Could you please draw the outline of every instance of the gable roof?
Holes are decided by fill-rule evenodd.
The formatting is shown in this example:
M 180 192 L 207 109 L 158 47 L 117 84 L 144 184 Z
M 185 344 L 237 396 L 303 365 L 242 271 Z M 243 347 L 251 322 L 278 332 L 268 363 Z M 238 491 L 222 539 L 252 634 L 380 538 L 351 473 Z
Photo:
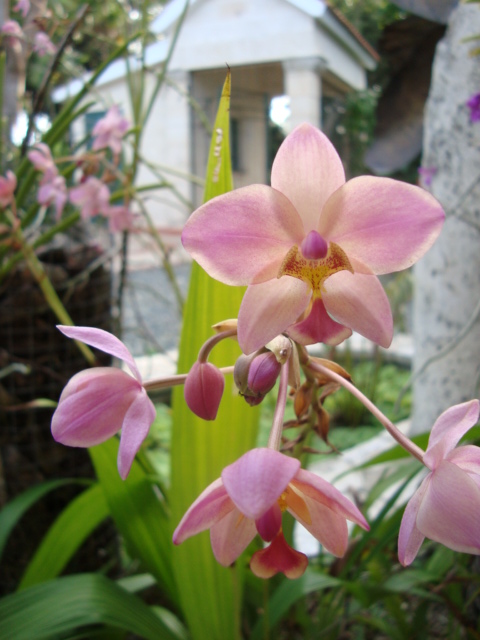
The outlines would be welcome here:
M 341 43 L 350 56 L 357 61 L 363 68 L 371 70 L 375 67 L 379 57 L 376 52 L 350 23 L 343 17 L 341 13 L 332 7 L 324 0 L 282 0 L 312 19 L 317 23 L 329 34 L 331 38 Z M 186 21 L 191 10 L 209 0 L 170 0 L 152 22 L 151 31 L 158 36 L 158 40 L 145 48 L 145 65 L 150 66 L 158 65 L 167 59 L 175 33 L 176 24 L 187 9 Z M 53 91 L 52 95 L 54 102 L 62 102 L 68 97 L 76 94 L 92 74 L 87 74 L 82 78 L 74 80 L 66 85 L 57 88 Z M 127 69 L 125 60 L 121 59 L 114 62 L 102 73 L 97 82 L 97 87 L 124 77 Z M 135 56 L 131 56 L 129 63 L 130 70 L 135 70 L 141 64 Z

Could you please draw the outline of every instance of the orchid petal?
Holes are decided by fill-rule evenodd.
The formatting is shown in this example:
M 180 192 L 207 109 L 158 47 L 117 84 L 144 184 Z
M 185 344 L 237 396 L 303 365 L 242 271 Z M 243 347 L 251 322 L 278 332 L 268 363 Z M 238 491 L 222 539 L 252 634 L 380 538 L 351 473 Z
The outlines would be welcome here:
M 411 564 L 415 558 L 424 540 L 425 536 L 418 529 L 416 523 L 418 510 L 421 504 L 432 475 L 429 475 L 422 483 L 409 501 L 404 512 L 401 523 L 399 532 L 398 549 L 398 555 L 400 563 L 404 566 Z
M 248 518 L 255 520 L 259 519 L 273 504 L 278 499 L 300 467 L 300 463 L 297 459 L 291 458 L 271 449 L 263 448 L 258 448 L 249 451 L 236 461 L 223 470 L 222 477 L 227 493 L 240 511 Z
M 246 548 L 255 537 L 257 532 L 254 521 L 246 517 L 235 508 L 217 522 L 211 528 L 210 534 L 212 549 L 215 557 L 218 562 L 224 566 L 230 566 Z
M 252 185 L 225 194 L 212 199 L 199 208 L 191 215 L 184 228 L 182 235 L 182 242 L 185 248 L 200 265 L 213 277 L 227 284 L 234 285 L 244 285 L 256 282 L 263 282 L 276 277 L 285 255 L 292 246 L 301 242 L 304 235 L 302 221 L 288 199 L 281 193 L 263 185 Z
M 352 330 L 336 322 L 327 314 L 323 300 L 320 298 L 315 298 L 311 309 L 305 319 L 289 327 L 288 334 L 292 339 L 301 344 L 307 345 L 319 342 L 334 346 L 338 345 L 352 335 Z
M 376 276 L 359 273 L 353 274 L 347 271 L 341 271 L 334 274 L 325 280 L 322 287 L 322 295 L 327 312 L 339 322 L 385 348 L 390 346 L 393 335 L 393 320 L 389 301 L 381 284 Z
M 347 255 L 363 263 L 379 275 L 408 268 L 418 260 L 432 245 L 440 233 L 445 216 L 440 204 L 431 194 L 419 187 L 386 178 L 365 176 L 351 179 L 330 197 L 323 210 L 317 230 L 323 237 L 340 245 Z
M 345 517 L 337 514 L 328 507 L 305 496 L 305 500 L 311 522 L 304 521 L 300 516 L 289 507 L 288 510 L 325 548 L 328 552 L 338 557 L 342 557 L 345 553 L 348 543 L 348 529 Z
M 337 514 L 357 524 L 366 530 L 370 527 L 359 509 L 336 488 L 324 479 L 311 472 L 300 469 L 291 483 L 300 493 L 309 498 L 324 505 Z
M 137 380 L 141 382 L 142 378 L 131 353 L 123 343 L 116 337 L 112 334 L 104 330 L 91 327 L 82 327 L 57 325 L 57 328 L 65 335 L 70 338 L 81 341 L 90 346 L 100 350 L 124 361 L 128 366 Z
M 465 445 L 453 450 L 447 455 L 445 459 L 468 473 L 478 475 L 480 478 L 480 447 L 472 445 Z
M 278 502 L 274 502 L 272 506 L 258 519 L 255 521 L 256 529 L 263 540 L 269 542 L 274 539 L 281 527 L 282 521 L 282 513 L 280 508 Z
M 281 530 L 270 545 L 265 548 L 254 553 L 249 566 L 256 577 L 266 579 L 270 578 L 278 572 L 282 572 L 288 579 L 296 579 L 302 576 L 308 565 L 308 559 L 306 555 L 297 551 L 289 546 L 285 540 Z
M 126 412 L 123 423 L 117 463 L 120 476 L 123 480 L 127 477 L 134 459 L 142 443 L 148 434 L 150 428 L 155 419 L 156 412 L 155 407 L 144 389 L 142 387 L 139 393 Z
M 424 456 L 424 463 L 432 469 L 436 467 L 457 444 L 462 437 L 477 423 L 480 411 L 480 402 L 477 400 L 473 400 L 449 408 L 441 414 L 434 424 L 429 437 L 429 441 L 426 454 Z
M 312 230 L 317 229 L 318 223 L 322 209 L 329 198 L 345 181 L 345 175 L 342 163 L 333 145 L 322 132 L 306 123 L 299 126 L 290 133 L 279 148 L 272 167 L 271 180 L 271 186 L 283 193 L 292 203 L 303 221 L 305 235 Z
M 212 527 L 215 523 L 221 519 L 234 509 L 234 506 L 226 491 L 221 479 L 219 478 L 209 485 L 194 502 L 189 508 L 175 530 L 173 536 L 173 543 L 178 545 L 188 538 Z
M 115 368 L 104 367 L 85 370 L 73 376 L 64 389 L 60 397 L 58 406 L 52 418 L 51 428 L 54 439 L 64 445 L 78 447 L 90 447 L 106 441 L 121 429 L 124 418 L 130 406 L 142 390 L 138 382 L 127 373 Z
M 480 555 L 480 488 L 469 476 L 455 465 L 443 460 L 432 474 L 417 514 L 416 524 L 420 532 L 427 537 L 457 551 Z
M 240 307 L 238 321 L 238 341 L 243 352 L 247 355 L 255 351 L 283 332 L 296 321 L 306 308 L 311 297 L 311 288 L 301 280 L 289 276 L 285 276 L 279 279 L 274 279 L 264 283 L 249 286 L 245 294 Z

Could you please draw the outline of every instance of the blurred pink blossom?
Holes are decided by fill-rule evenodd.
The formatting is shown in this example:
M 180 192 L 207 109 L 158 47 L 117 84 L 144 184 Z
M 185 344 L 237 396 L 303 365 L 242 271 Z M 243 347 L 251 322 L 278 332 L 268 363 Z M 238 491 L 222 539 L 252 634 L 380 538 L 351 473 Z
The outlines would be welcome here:
M 93 129 L 92 134 L 94 138 L 92 149 L 97 150 L 109 147 L 116 156 L 121 152 L 122 139 L 125 133 L 130 127 L 129 121 L 122 116 L 117 105 L 113 105 L 104 117 L 97 122 Z
M 120 476 L 125 479 L 129 472 L 134 459 L 155 418 L 155 408 L 143 387 L 141 375 L 130 352 L 120 340 L 111 334 L 100 329 L 85 327 L 58 326 L 59 330 L 70 338 L 78 340 L 124 361 L 134 376 L 114 367 L 98 367 L 83 371 L 75 375 L 68 383 L 62 393 L 52 420 L 51 428 L 54 439 L 64 445 L 76 447 L 90 447 L 102 443 L 121 430 L 121 436 L 117 463 Z
M 432 166 L 432 167 L 418 167 L 418 173 L 421 179 L 421 182 L 423 186 L 427 187 L 431 186 L 433 178 L 437 172 L 437 168 Z
M 56 46 L 52 43 L 49 37 L 45 32 L 40 31 L 35 34 L 34 41 L 33 50 L 41 57 L 48 55 L 55 54 L 57 50 Z
M 16 4 L 13 7 L 13 11 L 17 12 L 21 12 L 23 18 L 25 18 L 28 13 L 30 9 L 30 1 L 28 0 L 18 0 Z
M 20 39 L 24 39 L 24 34 L 22 29 L 17 21 L 13 20 L 8 20 L 0 27 L 0 33 L 4 34 L 7 38 L 7 43 L 11 46 Z
M 44 179 L 51 180 L 58 174 L 58 170 L 53 159 L 49 146 L 44 143 L 38 143 L 27 154 L 29 159 L 32 163 L 37 171 L 39 171 L 44 174 Z
M 11 204 L 14 198 L 14 192 L 16 188 L 17 184 L 17 180 L 15 174 L 10 170 L 6 172 L 6 177 L 0 176 L 0 207 L 4 208 Z
M 400 529 L 398 547 L 399 561 L 405 566 L 410 564 L 415 558 L 425 537 L 440 543 L 456 551 L 480 555 L 480 448 L 471 444 L 455 448 L 463 435 L 477 423 L 480 411 L 480 403 L 477 399 L 449 408 L 437 419 L 430 433 L 428 447 L 422 461 L 431 470 L 408 503 L 403 516 Z
M 90 176 L 80 185 L 71 189 L 69 195 L 70 202 L 80 208 L 81 217 L 86 220 L 104 212 L 109 209 L 110 193 L 108 187 L 97 178 Z
M 109 228 L 112 233 L 130 230 L 133 225 L 134 216 L 128 207 L 124 205 L 110 205 L 101 210 L 101 214 L 105 216 L 108 220 Z
M 49 179 L 45 178 L 41 181 L 37 196 L 38 202 L 43 206 L 55 205 L 56 215 L 57 221 L 61 217 L 63 210 L 68 199 L 68 195 L 65 178 L 59 175 L 57 175 Z

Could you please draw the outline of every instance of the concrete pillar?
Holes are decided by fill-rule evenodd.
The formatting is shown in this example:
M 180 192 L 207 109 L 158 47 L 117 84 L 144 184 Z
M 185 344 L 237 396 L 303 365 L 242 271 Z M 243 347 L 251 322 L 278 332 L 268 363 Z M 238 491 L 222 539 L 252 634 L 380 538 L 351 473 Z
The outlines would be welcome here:
M 414 408 L 412 428 L 415 433 L 429 430 L 437 416 L 449 406 L 477 397 L 479 392 L 480 363 L 480 184 L 478 179 L 480 163 L 480 122 L 472 122 L 466 101 L 480 89 L 480 68 L 478 57 L 470 55 L 476 44 L 470 40 L 480 32 L 480 9 L 478 5 L 460 3 L 450 16 L 447 32 L 443 40 L 438 44 L 434 61 L 431 87 L 425 113 L 423 167 L 430 167 L 435 171 L 430 190 L 445 208 L 447 215 L 445 226 L 437 242 L 415 268 L 414 335 L 415 346 L 414 367 L 417 376 L 414 386 Z
M 321 71 L 323 67 L 323 62 L 321 58 L 305 58 L 301 59 L 289 60 L 283 63 L 284 85 L 284 91 L 290 98 L 290 104 L 291 114 L 286 123 L 286 127 L 290 131 L 303 122 L 308 122 L 314 126 L 321 127 L 321 108 L 322 100 Z

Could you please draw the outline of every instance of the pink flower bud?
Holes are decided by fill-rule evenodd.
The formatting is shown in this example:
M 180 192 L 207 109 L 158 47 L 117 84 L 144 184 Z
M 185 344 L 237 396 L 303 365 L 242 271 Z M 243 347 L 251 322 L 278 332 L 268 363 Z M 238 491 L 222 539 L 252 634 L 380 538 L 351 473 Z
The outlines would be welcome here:
M 204 420 L 215 420 L 217 413 L 224 389 L 224 379 L 222 373 L 217 367 L 210 363 L 197 361 L 192 367 L 186 379 L 184 387 L 184 395 L 186 403 L 191 411 Z
M 14 192 L 16 188 L 17 184 L 17 180 L 15 174 L 11 171 L 7 171 L 6 177 L 0 176 L 0 208 L 4 208 L 11 204 L 14 198 Z
M 253 360 L 250 366 L 248 376 L 248 389 L 255 395 L 264 395 L 270 391 L 274 386 L 281 369 L 281 365 L 277 360 L 275 356 L 272 352 L 267 352 L 259 355 Z

